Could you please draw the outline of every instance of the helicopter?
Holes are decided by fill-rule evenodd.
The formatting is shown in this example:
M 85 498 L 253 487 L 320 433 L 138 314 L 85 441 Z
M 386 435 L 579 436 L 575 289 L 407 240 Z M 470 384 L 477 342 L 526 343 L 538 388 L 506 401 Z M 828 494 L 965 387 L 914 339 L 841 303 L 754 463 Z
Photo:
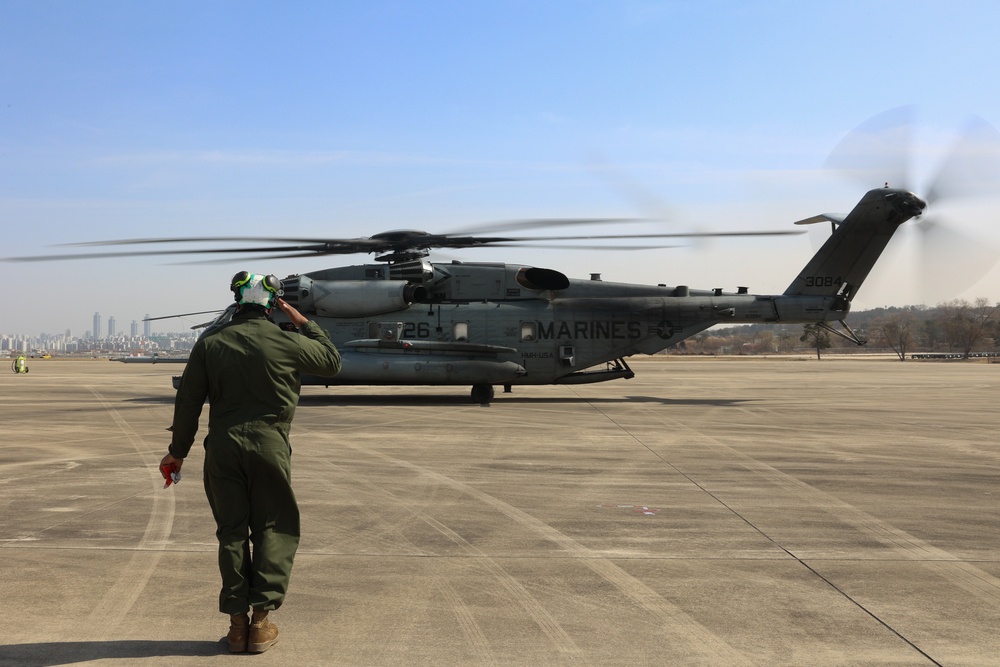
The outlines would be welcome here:
M 740 286 L 735 293 L 686 287 L 605 282 L 596 274 L 587 279 L 571 279 L 558 270 L 520 264 L 429 261 L 431 248 L 464 248 L 521 243 L 530 237 L 439 234 L 404 229 L 355 239 L 256 239 L 273 244 L 253 249 L 271 258 L 367 252 L 377 254 L 375 263 L 338 267 L 288 276 L 282 280 L 283 298 L 326 330 L 342 355 L 342 371 L 333 378 L 302 376 L 303 385 L 470 385 L 472 402 L 489 405 L 499 385 L 508 393 L 514 386 L 594 383 L 635 377 L 626 360 L 635 354 L 655 354 L 719 323 L 812 323 L 859 344 L 864 344 L 845 322 L 851 302 L 898 226 L 921 213 L 927 204 L 910 191 L 885 187 L 869 191 L 845 218 L 824 214 L 798 223 L 832 222 L 832 234 L 781 295 L 757 295 Z M 225 237 L 187 239 L 138 239 L 110 242 L 115 245 L 175 242 L 232 241 Z M 204 326 L 203 336 L 226 324 L 237 310 L 234 302 Z M 142 250 L 128 253 L 93 253 L 75 257 L 176 254 L 176 250 Z M 707 235 L 771 235 L 797 232 L 703 233 Z M 278 309 L 271 313 L 278 324 L 288 326 Z M 224 249 L 197 249 L 189 252 L 229 252 Z M 522 227 L 539 221 L 510 223 Z
M 720 288 L 696 289 L 686 285 L 646 285 L 606 282 L 596 273 L 588 279 L 574 279 L 555 269 L 520 264 L 430 260 L 430 250 L 442 248 L 510 247 L 542 241 L 599 241 L 624 238 L 775 235 L 797 233 L 788 231 L 594 236 L 499 236 L 468 232 L 437 234 L 416 230 L 398 230 L 365 237 L 336 239 L 203 237 L 174 239 L 138 239 L 76 244 L 90 246 L 147 246 L 168 243 L 226 243 L 223 247 L 176 250 L 142 250 L 10 258 L 17 261 L 213 253 L 256 253 L 256 259 L 300 258 L 364 253 L 375 255 L 374 262 L 289 275 L 281 281 L 284 299 L 326 330 L 342 355 L 342 370 L 333 378 L 302 376 L 304 385 L 354 385 L 471 386 L 471 401 L 488 405 L 495 397 L 495 386 L 511 392 L 514 386 L 588 384 L 635 377 L 626 360 L 636 354 L 653 355 L 718 324 L 795 323 L 813 325 L 860 345 L 866 344 L 846 323 L 853 299 L 897 230 L 908 220 L 921 217 L 928 203 L 906 188 L 885 185 L 868 191 L 847 215 L 821 214 L 795 224 L 831 223 L 831 234 L 781 294 L 750 294 L 746 286 L 729 293 Z M 559 221 L 529 220 L 496 225 L 486 230 L 493 233 L 560 225 L 616 222 L 610 218 Z M 237 308 L 233 302 L 211 321 L 198 326 L 205 336 L 230 321 Z M 236 240 L 260 242 L 260 247 L 232 247 Z M 272 313 L 279 326 L 291 327 L 278 310 Z M 929 201 L 941 196 L 942 187 L 931 187 Z M 149 362 L 125 357 L 122 361 Z
M 597 274 L 588 279 L 571 279 L 558 270 L 515 264 L 453 262 L 432 264 L 425 256 L 429 246 L 465 247 L 465 243 L 420 232 L 395 232 L 370 238 L 389 253 L 378 258 L 386 263 L 336 268 L 284 278 L 284 299 L 325 328 L 341 351 L 344 366 L 336 378 L 303 378 L 304 384 L 471 385 L 471 401 L 485 405 L 494 399 L 496 385 L 508 392 L 517 384 L 585 384 L 635 377 L 626 359 L 635 354 L 655 354 L 719 323 L 812 323 L 863 345 L 845 321 L 853 298 L 898 225 L 921 213 L 926 204 L 911 192 L 883 188 L 870 191 L 843 221 L 826 214 L 800 223 L 829 221 L 836 226 L 832 236 L 781 295 L 751 295 L 745 287 L 726 294 L 722 289 L 700 290 L 685 286 L 650 286 L 605 282 Z M 232 306 L 208 328 L 225 323 L 236 309 Z
M 635 377 L 626 359 L 634 354 L 655 354 L 719 323 L 811 323 L 863 345 L 845 321 L 852 300 L 898 225 L 921 213 L 926 204 L 911 192 L 882 188 L 870 191 L 842 221 L 829 214 L 799 222 L 830 221 L 835 227 L 832 235 L 781 295 L 752 295 L 745 287 L 726 294 L 722 289 L 700 290 L 684 286 L 651 286 L 606 282 L 595 274 L 589 279 L 572 279 L 556 270 L 525 265 L 463 262 L 435 263 L 426 259 L 429 247 L 464 247 L 485 242 L 413 231 L 391 232 L 358 241 L 387 253 L 377 258 L 385 263 L 350 266 L 290 276 L 283 280 L 284 299 L 326 329 L 342 354 L 343 368 L 335 378 L 303 377 L 303 384 L 410 385 L 471 385 L 471 401 L 485 405 L 494 399 L 496 385 L 509 393 L 514 385 L 595 383 Z M 235 310 L 234 304 L 206 328 L 206 333 L 228 321 Z M 341 240 L 331 244 L 352 251 L 352 242 Z M 327 252 L 330 241 L 309 250 Z

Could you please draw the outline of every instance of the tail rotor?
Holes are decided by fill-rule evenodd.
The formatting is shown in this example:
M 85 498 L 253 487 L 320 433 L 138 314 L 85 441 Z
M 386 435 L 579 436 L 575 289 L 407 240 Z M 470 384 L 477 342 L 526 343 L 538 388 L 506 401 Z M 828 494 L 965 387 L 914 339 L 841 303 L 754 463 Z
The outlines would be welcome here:
M 829 156 L 823 167 L 836 170 L 871 187 L 881 184 L 917 192 L 928 203 L 928 212 L 911 225 L 916 265 L 913 280 L 918 287 L 921 300 L 928 305 L 956 297 L 982 279 L 1000 260 L 997 235 L 989 233 L 983 223 L 983 200 L 1000 195 L 1000 132 L 981 117 L 972 117 L 953 142 L 934 175 L 923 188 L 916 185 L 913 174 L 917 153 L 913 146 L 914 108 L 908 106 L 891 110 L 862 123 L 845 137 Z

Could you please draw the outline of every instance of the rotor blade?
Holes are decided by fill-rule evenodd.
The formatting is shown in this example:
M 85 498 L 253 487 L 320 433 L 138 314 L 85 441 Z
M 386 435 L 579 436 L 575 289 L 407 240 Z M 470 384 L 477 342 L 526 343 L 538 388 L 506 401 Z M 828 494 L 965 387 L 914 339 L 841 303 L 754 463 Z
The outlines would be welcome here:
M 947 198 L 964 198 L 996 195 L 1000 189 L 1000 132 L 986 121 L 978 116 L 973 116 L 954 144 L 928 189 L 925 198 L 928 204 Z
M 168 262 L 164 265 L 175 266 L 188 266 L 211 265 L 217 265 L 229 263 L 244 263 L 248 261 L 252 261 L 278 259 L 307 259 L 322 256 L 321 254 L 313 253 L 301 254 L 303 253 L 290 253 L 286 254 L 264 255 L 251 257 L 241 256 L 217 257 L 210 259 Z
M 173 238 L 159 238 L 125 239 L 54 244 L 54 247 L 73 247 L 106 246 L 140 244 L 192 243 L 215 242 L 257 242 L 280 243 L 306 243 L 310 244 L 333 243 L 350 243 L 359 241 L 363 239 L 297 238 L 279 237 L 177 237 Z
M 657 219 L 665 220 L 673 217 L 664 202 L 650 189 L 626 172 L 614 165 L 603 156 L 597 155 L 590 160 L 590 171 L 597 177 L 609 185 L 611 189 L 619 193 L 640 210 Z
M 523 244 L 571 241 L 595 241 L 633 239 L 664 239 L 795 235 L 802 232 L 788 230 L 764 231 L 687 232 L 516 237 L 451 234 L 434 234 L 417 230 L 396 230 L 365 237 L 346 239 L 332 239 L 268 237 L 225 237 L 221 236 L 162 238 L 142 238 L 60 244 L 60 247 L 110 247 L 173 244 L 188 246 L 183 248 L 88 252 L 76 254 L 56 254 L 3 258 L 3 261 L 26 262 L 59 261 L 69 259 L 107 259 L 129 257 L 157 257 L 179 255 L 215 255 L 245 258 L 278 259 L 368 253 L 396 253 L 435 248 L 466 248 L 515 243 Z M 637 220 L 620 218 L 590 218 L 586 219 L 541 219 L 513 221 L 501 224 L 512 229 L 614 223 Z M 238 246 L 199 248 L 189 246 L 200 243 L 232 243 Z M 275 243 L 280 245 L 246 246 L 248 242 Z M 227 261 L 218 256 L 213 262 Z
M 311 245 L 303 245 L 226 248 L 195 248 L 160 250 L 142 250 L 122 252 L 99 252 L 72 254 L 58 254 L 1 258 L 2 261 L 19 262 L 54 261 L 73 259 L 100 259 L 145 256 L 160 256 L 198 254 L 240 254 L 249 256 L 258 253 L 288 253 L 276 257 L 316 256 L 323 255 L 367 253 L 386 250 L 392 247 L 386 243 L 367 239 L 356 239 L 348 242 L 328 241 Z M 119 245 L 123 243 L 134 243 L 139 244 L 149 242 L 146 240 L 133 240 L 122 242 L 94 242 L 78 244 L 82 246 Z M 161 242 L 154 239 L 153 243 Z
M 323 245 L 317 248 L 306 247 L 224 248 L 200 249 L 152 250 L 124 252 L 102 252 L 71 254 L 44 255 L 2 258 L 3 261 L 18 262 L 55 261 L 63 260 L 119 258 L 145 256 L 162 256 L 196 254 L 224 254 L 290 251 L 295 250 L 307 256 L 318 254 L 336 254 L 327 250 Z M 339 254 L 351 254 L 349 253 L 335 253 Z
M 491 244 L 491 247 L 506 248 L 558 249 L 573 250 L 609 250 L 620 251 L 652 250 L 685 247 L 680 245 L 647 245 L 649 244 L 631 246 L 627 245 L 607 245 L 609 244 L 595 245 L 563 244 L 550 244 L 542 245 L 530 243 L 508 242 Z
M 1000 248 L 985 238 L 961 231 L 941 219 L 928 217 L 920 221 L 917 226 L 920 244 L 919 267 L 922 296 L 926 305 L 930 305 L 955 298 L 983 278 L 1000 261 Z
M 824 168 L 839 170 L 868 189 L 881 186 L 886 183 L 893 188 L 911 189 L 909 169 L 911 158 L 911 132 L 913 112 L 913 106 L 903 106 L 880 114 L 864 122 L 849 132 L 833 150 L 824 163 Z
M 621 250 L 625 251 L 666 249 L 688 247 L 683 245 L 671 244 L 648 244 L 632 246 L 601 244 L 603 245 L 551 244 L 524 243 L 508 241 L 499 242 L 474 246 L 453 246 L 451 250 L 459 250 L 483 247 L 548 249 L 587 250 Z M 178 266 L 192 266 L 244 261 L 245 258 L 226 257 L 209 260 L 195 260 L 183 262 L 173 262 L 169 265 Z M 321 254 L 311 253 L 313 254 L 279 254 L 253 257 L 253 260 L 288 259 L 306 259 L 321 256 Z M 435 253 L 436 258 L 439 253 Z
M 187 313 L 165 316 L 151 317 L 143 318 L 143 321 L 154 321 L 166 319 L 181 318 L 196 315 L 207 314 L 214 314 L 223 312 L 223 309 L 216 309 L 216 310 Z
M 742 231 L 667 233 L 600 235 L 582 235 L 538 237 L 521 237 L 495 240 L 491 245 L 510 242 L 555 241 L 590 240 L 642 239 L 699 238 L 728 237 L 786 236 L 793 236 L 808 233 L 801 230 L 773 230 L 771 231 Z
M 487 233 L 528 229 L 540 229 L 565 226 L 582 226 L 598 224 L 611 224 L 645 222 L 650 220 L 639 218 L 564 218 L 560 219 L 530 219 L 493 222 L 455 230 L 449 234 L 462 234 Z

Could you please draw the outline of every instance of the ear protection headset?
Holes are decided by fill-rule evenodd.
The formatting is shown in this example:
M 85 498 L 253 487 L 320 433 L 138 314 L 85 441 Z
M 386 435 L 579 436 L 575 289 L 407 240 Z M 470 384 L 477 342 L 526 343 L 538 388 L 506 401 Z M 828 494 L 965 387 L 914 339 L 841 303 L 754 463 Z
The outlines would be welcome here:
M 275 298 L 283 296 L 283 284 L 275 275 L 266 275 L 252 274 L 246 271 L 241 271 L 233 276 L 230 287 L 234 294 L 234 298 L 237 303 L 244 303 L 260 305 L 270 309 L 273 305 Z

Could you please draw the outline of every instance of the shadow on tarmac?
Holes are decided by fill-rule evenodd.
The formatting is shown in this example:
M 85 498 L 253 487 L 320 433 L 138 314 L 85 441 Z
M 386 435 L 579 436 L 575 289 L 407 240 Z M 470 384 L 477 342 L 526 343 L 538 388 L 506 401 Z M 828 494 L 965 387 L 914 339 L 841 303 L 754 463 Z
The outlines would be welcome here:
M 315 394 L 300 396 L 298 406 L 327 406 L 334 405 L 357 406 L 417 406 L 421 407 L 455 405 L 464 407 L 474 404 L 467 394 L 376 394 L 329 395 Z M 753 402 L 753 399 L 728 399 L 722 398 L 702 399 L 684 398 L 674 399 L 661 397 L 645 396 L 581 397 L 576 396 L 544 397 L 520 396 L 498 392 L 494 400 L 494 404 L 528 404 L 547 405 L 653 403 L 669 406 L 690 406 L 727 407 Z M 123 399 L 123 403 L 138 406 L 156 404 L 173 406 L 175 398 L 171 396 L 134 397 Z M 105 408 L 99 407 L 93 409 L 100 410 Z
M 592 397 L 517 397 L 498 394 L 492 405 L 514 404 L 525 405 L 594 404 L 603 404 L 652 403 L 667 406 L 704 406 L 727 407 L 752 402 L 752 399 L 674 399 L 646 396 Z M 322 396 L 318 395 L 300 396 L 299 407 L 308 406 L 348 405 L 357 406 L 438 406 L 451 405 L 466 406 L 475 405 L 467 395 L 385 395 L 369 394 L 367 395 L 350 395 Z
M 122 640 L 118 641 L 78 641 L 34 643 L 0 646 L 0 666 L 35 667 L 44 667 L 75 664 L 104 659 L 133 659 L 163 657 L 211 656 L 228 653 L 228 648 L 223 641 L 210 642 L 206 641 Z
M 145 397 L 134 397 L 123 400 L 126 403 L 149 404 L 156 404 L 173 405 L 175 401 L 175 397 L 173 394 L 169 396 Z

